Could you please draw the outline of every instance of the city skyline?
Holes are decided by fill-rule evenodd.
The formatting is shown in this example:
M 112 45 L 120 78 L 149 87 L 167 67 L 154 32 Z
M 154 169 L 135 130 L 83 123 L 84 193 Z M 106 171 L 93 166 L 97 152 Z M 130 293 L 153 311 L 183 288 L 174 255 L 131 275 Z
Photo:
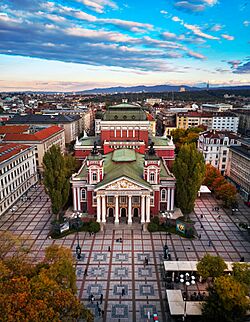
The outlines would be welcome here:
M 230 1 L 230 7 L 226 0 L 187 0 L 157 1 L 153 4 L 148 0 L 137 2 L 131 0 L 123 1 L 100 0 L 52 1 L 32 1 L 4 0 L 0 6 L 0 66 L 1 70 L 0 91 L 36 90 L 73 91 L 89 89 L 95 87 L 171 84 L 202 85 L 208 81 L 215 85 L 244 85 L 250 83 L 250 58 L 249 54 L 250 38 L 250 1 Z

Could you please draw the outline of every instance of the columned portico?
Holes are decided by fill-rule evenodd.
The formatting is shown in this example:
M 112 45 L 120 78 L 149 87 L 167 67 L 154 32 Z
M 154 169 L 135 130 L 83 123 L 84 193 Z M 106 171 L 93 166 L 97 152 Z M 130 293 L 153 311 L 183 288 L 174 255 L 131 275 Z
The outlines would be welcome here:
M 100 224 L 101 220 L 101 196 L 97 196 L 97 222 L 99 222 Z
M 144 224 L 145 222 L 145 195 L 142 195 L 141 198 L 141 223 Z
M 115 195 L 115 224 L 119 224 L 119 204 L 118 195 Z
M 132 224 L 132 197 L 130 194 L 128 197 L 128 224 Z
M 106 197 L 104 196 L 102 196 L 102 223 L 106 223 Z
M 150 196 L 146 196 L 146 222 L 149 223 L 150 221 Z

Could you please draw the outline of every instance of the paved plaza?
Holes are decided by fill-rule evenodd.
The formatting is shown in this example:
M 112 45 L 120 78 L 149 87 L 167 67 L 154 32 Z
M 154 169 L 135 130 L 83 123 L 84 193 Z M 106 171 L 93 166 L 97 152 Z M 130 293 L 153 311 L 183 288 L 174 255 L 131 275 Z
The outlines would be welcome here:
M 246 261 L 250 261 L 250 245 L 245 232 L 238 227 L 235 223 L 242 221 L 248 222 L 250 214 L 250 209 L 240 203 L 239 212 L 233 217 L 220 208 L 219 214 L 213 210 L 213 206 L 218 206 L 217 201 L 209 195 L 196 200 L 195 212 L 190 217 L 196 221 L 195 227 L 202 238 L 191 240 L 185 239 L 176 235 L 166 236 L 166 233 L 151 233 L 141 231 L 141 225 L 137 224 L 131 226 L 125 225 L 106 225 L 105 230 L 94 236 L 84 232 L 79 233 L 82 250 L 82 257 L 76 267 L 78 294 L 80 298 L 88 307 L 92 309 L 96 317 L 95 321 L 147 321 L 147 314 L 157 312 L 161 321 L 170 321 L 167 310 L 165 291 L 165 283 L 162 278 L 163 274 L 163 246 L 167 242 L 172 259 L 187 260 L 197 260 L 201 258 L 208 252 L 213 255 L 221 255 L 225 261 L 239 261 L 242 256 Z M 50 203 L 42 187 L 37 188 L 32 188 L 28 195 L 32 199 L 24 202 L 19 201 L 15 213 L 10 211 L 0 218 L 0 230 L 8 230 L 27 237 L 32 244 L 33 256 L 38 260 L 43 257 L 45 248 L 53 243 L 71 248 L 74 255 L 77 242 L 75 233 L 56 241 L 48 238 L 51 220 Z M 100 300 L 101 293 L 103 296 L 103 302 L 100 306 L 104 311 L 104 317 L 99 317 L 97 304 Z M 88 301 L 91 294 L 95 297 L 93 304 Z M 146 256 L 148 260 L 148 266 L 144 265 Z M 116 242 L 118 238 L 122 238 L 122 243 Z M 84 273 L 87 268 L 87 277 Z M 211 239 L 212 245 L 208 246 Z

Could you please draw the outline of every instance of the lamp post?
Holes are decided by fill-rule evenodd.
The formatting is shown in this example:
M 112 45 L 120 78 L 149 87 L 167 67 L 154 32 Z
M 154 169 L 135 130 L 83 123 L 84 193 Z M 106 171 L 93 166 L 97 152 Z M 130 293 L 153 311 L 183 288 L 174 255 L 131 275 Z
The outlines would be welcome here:
M 77 259 L 80 260 L 81 258 L 81 249 L 79 241 L 79 218 L 80 220 L 79 216 L 79 212 L 77 212 L 77 242 L 76 251 Z
M 180 276 L 180 282 L 184 284 L 185 288 L 185 296 L 184 301 L 185 303 L 184 308 L 184 312 L 183 321 L 187 320 L 186 319 L 186 306 L 188 294 L 187 295 L 187 290 L 188 286 L 193 285 L 196 283 L 195 280 L 195 276 L 191 275 L 187 272 L 188 273 L 182 274 Z

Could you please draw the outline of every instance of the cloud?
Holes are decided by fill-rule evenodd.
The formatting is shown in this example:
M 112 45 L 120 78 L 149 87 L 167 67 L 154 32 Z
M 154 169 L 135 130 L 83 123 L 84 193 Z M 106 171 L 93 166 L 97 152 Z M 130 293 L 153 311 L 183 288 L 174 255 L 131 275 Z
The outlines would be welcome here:
M 118 9 L 118 7 L 116 3 L 110 0 L 77 0 L 77 1 L 82 3 L 90 9 L 91 9 L 99 13 L 103 13 L 105 7 L 109 7 L 113 9 Z
M 219 38 L 203 32 L 201 30 L 199 26 L 198 28 L 198 26 L 185 23 L 182 25 L 187 29 L 191 31 L 196 35 L 202 38 L 213 40 L 218 40 Z
M 203 55 L 202 54 L 191 51 L 188 51 L 187 54 L 189 57 L 195 58 L 203 60 L 207 58 Z
M 250 21 L 246 20 L 243 22 L 243 24 L 246 28 L 247 27 L 250 25 Z
M 240 65 L 238 65 L 238 66 L 233 72 L 233 73 L 238 74 L 250 74 L 250 61 L 247 62 Z
M 173 16 L 172 19 L 174 22 L 183 22 L 183 20 L 176 16 Z
M 168 12 L 164 10 L 161 10 L 160 13 L 164 15 L 168 14 Z
M 191 12 L 201 12 L 205 10 L 206 8 L 214 6 L 216 3 L 217 5 L 218 0 L 183 0 L 185 1 L 174 0 L 174 6 L 179 9 L 184 11 Z
M 215 32 L 219 31 L 224 27 L 222 25 L 217 23 L 218 24 L 214 24 L 210 29 L 210 31 L 215 31 Z
M 238 74 L 249 74 L 250 72 L 250 61 L 248 56 L 246 59 L 241 61 L 242 60 L 234 60 L 226 61 L 230 66 L 233 73 Z
M 222 34 L 221 37 L 227 40 L 232 41 L 235 39 L 234 36 L 233 36 L 226 34 Z
M 189 43 L 198 44 L 202 44 L 206 41 L 204 39 L 197 37 L 188 37 L 185 35 L 184 34 L 178 35 L 174 33 L 170 32 L 163 32 L 162 35 L 163 39 L 170 40 L 174 40 Z

